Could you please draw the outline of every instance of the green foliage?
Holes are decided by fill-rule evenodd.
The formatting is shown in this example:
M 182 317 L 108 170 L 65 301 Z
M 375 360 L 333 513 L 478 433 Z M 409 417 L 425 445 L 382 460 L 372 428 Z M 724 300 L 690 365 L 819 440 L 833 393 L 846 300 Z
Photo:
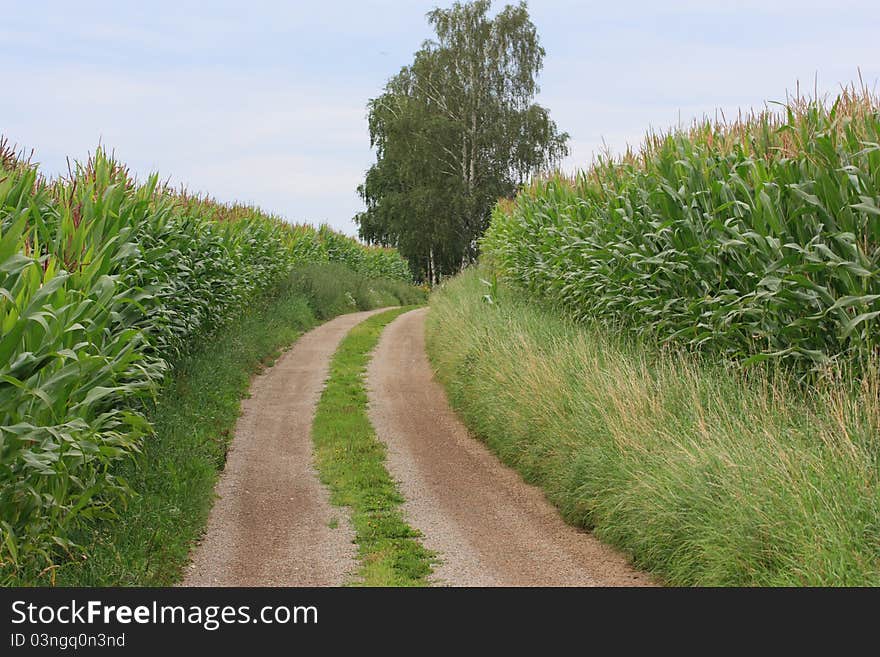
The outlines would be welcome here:
M 542 66 L 544 53 L 524 3 L 505 6 L 495 17 L 489 17 L 490 1 L 479 0 L 429 12 L 428 18 L 437 36 L 415 53 L 414 62 L 389 80 L 382 94 L 369 102 L 370 139 L 377 152 L 377 162 L 370 168 L 359 191 L 367 205 L 367 211 L 355 217 L 361 237 L 370 242 L 398 247 L 419 279 L 435 283 L 441 275 L 453 273 L 476 257 L 476 241 L 486 228 L 494 200 L 508 196 L 532 173 L 557 161 L 567 153 L 567 134 L 558 132 L 546 109 L 533 102 L 537 89 L 536 78 Z
M 293 275 L 299 287 L 317 313 L 318 317 L 324 319 L 343 313 L 386 306 L 420 304 L 426 302 L 426 295 L 422 290 L 402 281 L 383 278 L 367 278 L 355 272 L 347 266 L 339 263 L 311 265 L 296 270 Z
M 365 246 L 354 239 L 331 230 L 326 224 L 319 229 L 318 236 L 330 262 L 336 262 L 344 265 L 354 272 L 366 278 L 396 280 L 404 282 L 410 282 L 412 277 L 408 264 L 395 249 L 376 246 Z
M 557 302 L 578 319 L 591 319 L 641 335 L 652 335 L 748 362 L 775 358 L 813 368 L 834 359 L 863 362 L 876 350 L 880 297 L 880 118 L 877 101 L 867 93 L 844 92 L 830 109 L 820 102 L 793 102 L 782 115 L 765 113 L 731 125 L 696 124 L 691 131 L 649 137 L 641 153 L 616 161 L 601 161 L 574 182 L 552 177 L 523 190 L 514 203 L 499 203 L 482 246 L 507 277 L 540 298 Z
M 651 570 L 673 585 L 877 586 L 880 582 L 880 393 L 876 365 L 857 380 L 826 380 L 811 389 L 793 384 L 787 376 L 767 366 L 742 372 L 698 355 L 659 348 L 654 340 L 616 334 L 592 322 L 575 322 L 541 306 L 521 290 L 498 284 L 493 305 L 482 301 L 491 272 L 471 269 L 434 292 L 426 328 L 428 353 L 451 402 L 471 430 L 530 482 L 541 486 L 566 519 L 629 553 L 638 566 Z
M 38 570 L 16 569 L 13 584 L 45 584 L 53 581 L 59 586 L 168 586 L 180 580 L 192 546 L 203 530 L 214 499 L 214 488 L 240 413 L 240 399 L 247 394 L 251 377 L 303 333 L 341 306 L 340 301 L 353 292 L 347 283 L 360 280 L 355 276 L 340 277 L 340 265 L 310 265 L 307 272 L 289 276 L 247 305 L 241 315 L 231 320 L 211 339 L 194 346 L 166 376 L 154 402 L 146 404 L 144 411 L 155 432 L 136 457 L 114 465 L 114 472 L 125 479 L 137 493 L 114 516 L 86 524 L 72 535 L 77 547 L 72 559 L 58 561 L 55 570 L 40 575 Z M 320 306 L 305 293 L 313 285 L 321 285 L 328 291 Z
M 140 451 L 143 438 L 152 432 L 142 407 L 156 392 L 167 367 L 206 338 L 297 265 L 333 260 L 324 242 L 348 240 L 350 254 L 358 243 L 321 228 L 293 227 L 249 209 L 229 210 L 209 201 L 193 199 L 162 188 L 154 175 L 143 184 L 134 183 L 125 168 L 99 150 L 87 163 L 76 166 L 69 180 L 45 183 L 34 168 L 4 153 L 0 175 L 0 563 L 7 573 L 37 563 L 50 566 L 58 553 L 71 550 L 70 533 L 83 523 L 113 514 L 132 492 L 125 479 L 116 475 L 113 464 Z M 400 258 L 388 251 L 374 268 L 404 280 Z
M 361 583 L 368 586 L 424 586 L 431 571 L 432 556 L 417 540 L 420 534 L 405 522 L 400 509 L 403 499 L 396 484 L 385 467 L 385 445 L 377 439 L 366 412 L 367 396 L 363 380 L 371 352 L 377 344 L 383 328 L 395 318 L 411 308 L 400 308 L 376 315 L 356 326 L 342 342 L 331 362 L 329 379 L 318 406 L 313 426 L 317 467 L 322 481 L 330 487 L 333 504 L 350 506 L 359 550 Z

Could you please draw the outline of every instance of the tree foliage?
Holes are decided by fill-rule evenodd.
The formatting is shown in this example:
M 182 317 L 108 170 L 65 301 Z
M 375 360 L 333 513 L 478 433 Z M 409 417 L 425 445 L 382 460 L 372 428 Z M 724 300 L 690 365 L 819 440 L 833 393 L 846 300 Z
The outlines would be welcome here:
M 568 134 L 559 132 L 547 109 L 534 102 L 538 87 L 536 80 L 545 54 L 524 3 L 507 6 L 493 18 L 489 17 L 490 0 L 477 0 L 471 3 L 456 3 L 451 9 L 435 9 L 426 16 L 436 35 L 415 54 L 414 61 L 389 80 L 382 94 L 369 102 L 369 131 L 378 160 L 371 166 L 359 191 L 368 208 L 355 217 L 362 240 L 398 248 L 419 278 L 435 281 L 442 275 L 454 273 L 477 256 L 477 240 L 487 227 L 492 207 L 499 198 L 509 196 L 536 171 L 551 166 L 567 154 Z

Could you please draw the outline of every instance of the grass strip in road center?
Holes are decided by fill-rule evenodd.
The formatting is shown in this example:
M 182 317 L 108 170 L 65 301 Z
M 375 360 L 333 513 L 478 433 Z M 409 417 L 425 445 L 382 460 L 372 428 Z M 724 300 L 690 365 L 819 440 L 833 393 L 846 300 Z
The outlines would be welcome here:
M 378 439 L 367 415 L 367 394 L 364 379 L 367 366 L 384 327 L 413 306 L 386 311 L 370 318 L 353 328 L 340 345 L 331 362 L 329 379 L 318 406 L 313 426 L 316 462 L 321 480 L 331 490 L 331 501 L 336 505 L 350 507 L 358 548 L 360 567 L 356 584 L 368 586 L 424 586 L 432 570 L 433 555 L 417 541 L 421 534 L 405 522 L 400 507 L 404 499 L 385 466 L 386 447 Z

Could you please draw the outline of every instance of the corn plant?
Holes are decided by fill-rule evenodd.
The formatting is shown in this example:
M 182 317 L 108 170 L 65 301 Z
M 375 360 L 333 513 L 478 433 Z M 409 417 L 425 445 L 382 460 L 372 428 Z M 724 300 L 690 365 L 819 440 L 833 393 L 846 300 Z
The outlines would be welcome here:
M 648 137 L 641 151 L 617 160 L 602 160 L 572 181 L 556 175 L 536 182 L 510 203 L 499 203 L 482 246 L 505 276 L 539 296 L 560 304 L 577 318 L 602 322 L 611 327 L 657 337 L 748 363 L 772 359 L 815 370 L 835 361 L 863 364 L 876 351 L 880 293 L 880 111 L 871 94 L 845 91 L 830 107 L 823 102 L 792 101 L 781 113 L 765 112 L 728 125 L 702 121 L 689 130 Z
M 2 214 L 0 245 L 0 507 L 0 561 L 12 565 L 37 559 L 50 563 L 53 549 L 69 547 L 67 536 L 71 528 L 84 519 L 108 513 L 114 501 L 128 492 L 125 482 L 114 477 L 108 464 L 137 450 L 139 439 L 148 429 L 143 417 L 127 402 L 149 392 L 159 380 L 164 364 L 143 354 L 146 338 L 136 329 L 123 327 L 121 319 L 130 315 L 139 293 L 126 285 L 115 264 L 135 249 L 124 233 L 102 242 L 90 240 L 85 226 L 59 214 L 31 169 L 8 174 L 0 185 L 0 210 Z M 65 239 L 57 239 L 52 250 L 48 250 L 54 227 L 67 233 Z
M 336 232 L 325 225 L 319 228 L 319 237 L 324 246 L 328 261 L 341 263 L 367 278 L 384 278 L 408 282 L 412 281 L 412 275 L 405 259 L 394 249 L 380 247 L 364 246 L 352 238 Z
M 13 577 L 16 570 L 49 568 L 75 548 L 69 536 L 93 518 L 110 516 L 133 492 L 116 473 L 115 462 L 135 455 L 152 430 L 141 410 L 162 381 L 163 374 L 181 355 L 222 328 L 225 322 L 293 269 L 313 262 L 343 261 L 366 273 L 369 264 L 378 275 L 408 277 L 396 252 L 371 250 L 329 229 L 289 225 L 254 208 L 226 205 L 166 189 L 155 175 L 138 184 L 123 166 L 101 151 L 74 168 L 66 179 L 48 182 L 0 142 L 0 582 Z

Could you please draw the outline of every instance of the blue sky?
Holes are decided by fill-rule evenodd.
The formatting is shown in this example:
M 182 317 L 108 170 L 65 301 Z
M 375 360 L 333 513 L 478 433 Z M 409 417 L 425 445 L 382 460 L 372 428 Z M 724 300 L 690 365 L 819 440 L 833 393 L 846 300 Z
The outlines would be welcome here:
M 424 14 L 442 2 L 373 0 L 326 2 L 165 2 L 53 2 L 0 0 L 0 61 L 3 65 L 4 95 L 0 108 L 0 134 L 34 151 L 46 174 L 66 171 L 66 156 L 82 158 L 100 142 L 113 149 L 140 176 L 156 170 L 173 181 L 228 201 L 252 202 L 294 221 L 326 222 L 353 235 L 356 230 L 350 218 L 363 207 L 355 190 L 371 160 L 364 105 L 430 35 Z M 531 0 L 529 8 L 547 53 L 539 100 L 572 137 L 572 154 L 563 167 L 569 170 L 585 167 L 605 142 L 615 152 L 638 142 L 648 127 L 663 128 L 720 109 L 729 114 L 784 97 L 797 84 L 826 93 L 861 76 L 872 87 L 880 77 L 880 2 L 755 1 L 578 2 L 573 0 Z

